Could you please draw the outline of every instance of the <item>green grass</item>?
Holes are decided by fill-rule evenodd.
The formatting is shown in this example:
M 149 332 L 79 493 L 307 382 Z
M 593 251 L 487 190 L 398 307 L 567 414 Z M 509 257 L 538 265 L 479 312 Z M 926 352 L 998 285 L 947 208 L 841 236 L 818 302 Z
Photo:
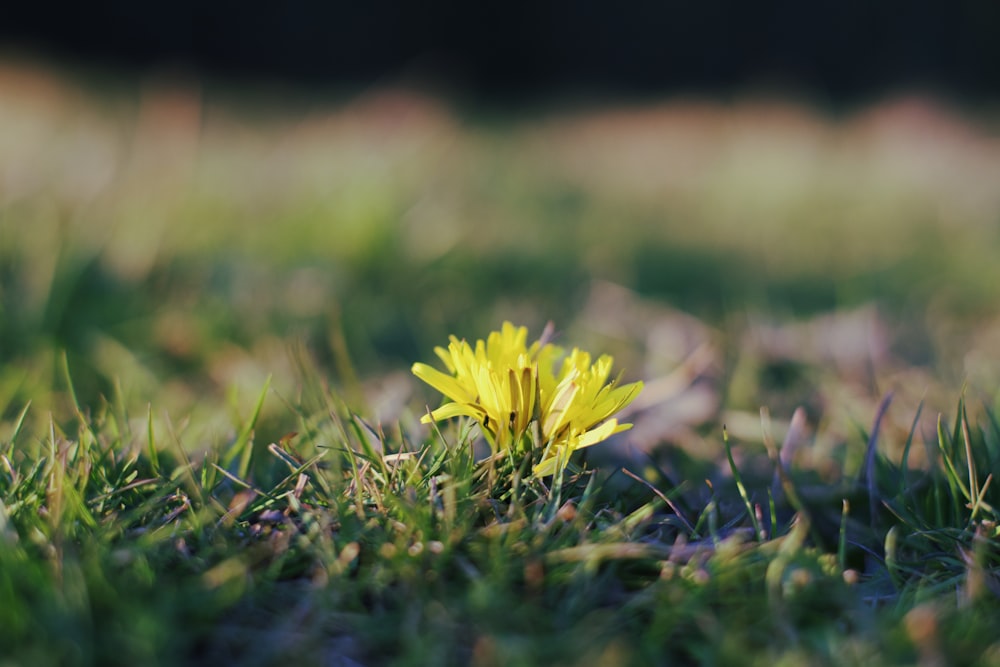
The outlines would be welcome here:
M 961 404 L 953 428 L 942 422 L 939 432 L 940 462 L 927 469 L 910 469 L 876 452 L 858 474 L 812 498 L 796 471 L 780 468 L 780 486 L 744 481 L 735 462 L 732 481 L 714 484 L 705 503 L 692 480 L 676 485 L 627 476 L 624 491 L 610 492 L 607 480 L 590 471 L 568 475 L 558 488 L 533 479 L 495 478 L 474 461 L 471 438 L 476 431 L 458 426 L 415 442 L 404 432 L 379 433 L 324 392 L 300 396 L 282 409 L 291 432 L 276 443 L 255 440 L 257 412 L 247 416 L 233 440 L 213 443 L 191 442 L 182 428 L 154 418 L 130 417 L 112 402 L 62 425 L 26 429 L 28 407 L 8 428 L 0 453 L 2 643 L 8 664 L 276 664 L 290 659 L 316 663 L 343 654 L 363 664 L 629 664 L 806 662 L 845 665 L 876 657 L 881 664 L 910 664 L 939 652 L 952 664 L 988 663 L 996 654 L 997 491 L 990 475 L 1000 454 L 1000 432 L 991 414 L 983 429 L 969 424 Z
M 719 665 L 1000 664 L 999 550 L 1000 368 L 997 355 L 998 154 L 987 125 L 912 99 L 833 119 L 791 104 L 671 102 L 627 109 L 540 109 L 498 121 L 405 93 L 374 93 L 335 104 L 244 96 L 240 107 L 212 87 L 67 79 L 21 65 L 0 67 L 0 390 L 0 665 L 229 664 Z M 535 336 L 553 319 L 562 343 L 614 354 L 617 368 L 648 385 L 627 416 L 636 428 L 589 452 L 559 482 L 533 480 L 477 464 L 476 430 L 461 422 L 428 429 L 418 418 L 438 400 L 406 372 L 452 333 L 475 340 L 507 318 L 527 325 Z

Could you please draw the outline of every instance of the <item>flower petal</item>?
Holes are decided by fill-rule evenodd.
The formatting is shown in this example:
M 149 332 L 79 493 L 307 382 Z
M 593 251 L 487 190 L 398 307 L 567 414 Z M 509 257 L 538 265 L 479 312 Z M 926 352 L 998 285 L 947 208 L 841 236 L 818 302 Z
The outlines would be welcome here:
M 577 450 L 597 444 L 605 440 L 613 434 L 632 428 L 632 424 L 618 424 L 617 419 L 612 419 L 582 434 L 575 440 L 573 449 Z
M 482 419 L 484 413 L 480 407 L 474 404 L 466 403 L 452 402 L 444 405 L 428 414 L 424 415 L 421 420 L 424 424 L 433 421 L 441 421 L 460 416 L 468 416 L 478 419 Z
M 472 402 L 475 397 L 469 395 L 469 393 L 454 377 L 447 375 L 428 365 L 421 363 L 415 363 L 412 367 L 412 373 L 417 377 L 437 390 L 444 395 L 452 400 L 457 401 Z

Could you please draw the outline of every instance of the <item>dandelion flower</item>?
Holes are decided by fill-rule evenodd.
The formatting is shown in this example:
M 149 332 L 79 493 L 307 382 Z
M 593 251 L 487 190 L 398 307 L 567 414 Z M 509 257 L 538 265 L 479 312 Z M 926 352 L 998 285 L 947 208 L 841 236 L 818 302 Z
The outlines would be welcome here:
M 553 474 L 557 469 L 565 466 L 569 455 L 574 451 L 599 443 L 614 434 L 631 428 L 631 424 L 619 424 L 617 419 L 609 418 L 633 401 L 644 386 L 639 382 L 618 386 L 608 380 L 613 361 L 609 355 L 603 355 L 591 365 L 589 353 L 574 348 L 563 361 L 558 374 L 553 374 L 551 366 L 539 366 L 539 388 L 541 408 L 541 435 L 548 445 L 541 461 L 534 469 L 535 474 L 541 476 Z
M 494 452 L 530 453 L 538 459 L 533 471 L 536 476 L 550 476 L 566 465 L 572 452 L 597 443 L 632 426 L 609 417 L 630 403 L 643 387 L 641 382 L 618 386 L 615 381 L 608 381 L 612 364 L 611 356 L 603 355 L 592 364 L 590 354 L 575 348 L 567 355 L 557 346 L 539 341 L 527 345 L 527 329 L 505 322 L 501 328 L 473 345 L 452 335 L 447 349 L 439 347 L 434 350 L 447 369 L 446 373 L 422 363 L 413 364 L 412 372 L 451 400 L 422 419 L 426 423 L 465 415 L 477 420 Z M 540 442 L 532 442 L 532 424 L 536 424 Z

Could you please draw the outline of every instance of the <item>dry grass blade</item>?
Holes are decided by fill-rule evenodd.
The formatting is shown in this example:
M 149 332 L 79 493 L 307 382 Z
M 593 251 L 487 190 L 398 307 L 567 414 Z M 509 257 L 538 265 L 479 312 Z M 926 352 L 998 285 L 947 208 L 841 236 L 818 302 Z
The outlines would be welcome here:
M 638 482 L 650 490 L 671 509 L 678 518 L 684 525 L 688 532 L 694 534 L 694 527 L 676 504 L 668 496 L 663 493 L 652 484 L 624 467 L 622 471 L 625 475 Z

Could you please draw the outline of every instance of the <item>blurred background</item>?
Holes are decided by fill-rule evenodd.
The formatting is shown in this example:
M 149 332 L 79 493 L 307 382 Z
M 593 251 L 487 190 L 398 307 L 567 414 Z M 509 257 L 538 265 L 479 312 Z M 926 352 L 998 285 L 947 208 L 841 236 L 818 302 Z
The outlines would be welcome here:
M 407 369 L 454 333 L 474 340 L 510 318 L 537 333 L 551 319 L 565 342 L 612 353 L 627 379 L 644 378 L 649 387 L 634 408 L 632 442 L 642 450 L 667 442 L 698 448 L 721 420 L 738 436 L 759 437 L 758 407 L 769 406 L 779 431 L 800 404 L 831 447 L 870 421 L 880 395 L 897 392 L 898 428 L 905 431 L 921 399 L 949 410 L 963 384 L 993 406 L 1000 369 L 1000 70 L 1000 3 L 968 0 L 956 3 L 635 3 L 626 9 L 605 3 L 268 3 L 21 3 L 5 9 L 0 28 L 0 411 L 14 416 L 28 399 L 46 407 L 67 400 L 59 356 L 65 353 L 81 403 L 147 405 L 229 428 L 223 404 L 245 413 L 270 374 L 276 393 L 292 401 L 306 371 L 319 375 L 374 421 L 391 423 L 432 398 L 414 385 Z

